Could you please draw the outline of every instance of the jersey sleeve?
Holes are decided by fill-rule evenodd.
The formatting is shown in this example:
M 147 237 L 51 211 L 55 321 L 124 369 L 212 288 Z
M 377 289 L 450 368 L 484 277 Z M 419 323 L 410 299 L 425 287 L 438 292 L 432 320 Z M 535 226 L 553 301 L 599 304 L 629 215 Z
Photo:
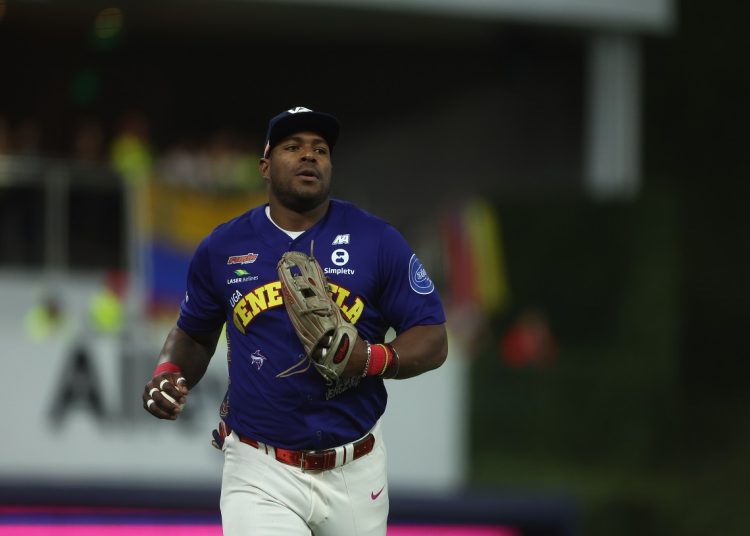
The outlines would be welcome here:
M 387 225 L 379 244 L 378 267 L 382 283 L 381 285 L 380 308 L 384 317 L 398 333 L 417 325 L 432 325 L 445 323 L 445 317 L 438 291 L 421 263 L 402 235 L 394 227 Z
M 181 304 L 177 326 L 187 332 L 202 332 L 213 331 L 221 327 L 225 320 L 223 305 L 215 291 L 211 274 L 211 267 L 209 251 L 210 236 L 201 242 L 194 254 L 189 266 L 185 296 Z

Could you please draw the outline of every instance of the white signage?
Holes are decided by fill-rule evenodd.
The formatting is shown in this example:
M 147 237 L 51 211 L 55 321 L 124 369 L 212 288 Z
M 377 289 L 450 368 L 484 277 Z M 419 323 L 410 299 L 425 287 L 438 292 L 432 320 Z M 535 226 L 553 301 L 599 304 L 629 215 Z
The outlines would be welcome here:
M 105 484 L 124 484 L 171 487 L 187 483 L 219 488 L 223 455 L 210 444 L 211 432 L 218 422 L 218 409 L 226 389 L 226 344 L 221 342 L 205 376 L 190 394 L 186 410 L 175 422 L 155 419 L 142 409 L 141 395 L 170 324 L 148 326 L 124 340 L 119 336 L 96 334 L 86 327 L 87 306 L 98 287 L 90 281 L 61 281 L 56 293 L 65 318 L 59 330 L 39 339 L 27 325 L 28 313 L 44 294 L 33 278 L 11 278 L 0 273 L 0 338 L 3 344 L 3 372 L 0 376 L 0 403 L 4 435 L 0 445 L 0 479 L 45 483 L 76 480 Z M 389 408 L 383 421 L 388 452 L 391 487 L 445 489 L 465 484 L 465 465 L 463 458 L 467 436 L 462 423 L 467 422 L 464 402 L 465 362 L 451 359 L 442 369 L 415 379 L 388 382 Z M 424 444 L 428 437 L 429 450 L 418 446 Z

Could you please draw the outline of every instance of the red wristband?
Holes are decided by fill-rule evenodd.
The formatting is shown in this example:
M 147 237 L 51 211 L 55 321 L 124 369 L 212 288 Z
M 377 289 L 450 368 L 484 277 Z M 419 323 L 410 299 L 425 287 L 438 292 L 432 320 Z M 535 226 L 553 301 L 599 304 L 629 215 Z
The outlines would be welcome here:
M 373 344 L 371 348 L 371 360 L 370 360 L 367 372 L 367 376 L 373 376 L 378 375 L 381 377 L 390 364 L 392 360 L 392 354 L 388 347 L 383 344 Z
M 154 371 L 151 377 L 155 377 L 166 373 L 171 373 L 182 374 L 181 370 L 178 366 L 171 362 L 163 362 L 158 365 Z

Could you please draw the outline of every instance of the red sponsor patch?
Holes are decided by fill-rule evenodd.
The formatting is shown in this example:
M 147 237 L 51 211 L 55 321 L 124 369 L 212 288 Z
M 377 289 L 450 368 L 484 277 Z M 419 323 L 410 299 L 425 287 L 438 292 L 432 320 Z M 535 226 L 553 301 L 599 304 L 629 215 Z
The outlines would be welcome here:
M 337 364 L 341 362 L 344 358 L 347 353 L 350 343 L 348 335 L 343 335 L 341 342 L 337 350 L 335 356 L 334 354 L 333 362 Z
M 227 261 L 227 265 L 238 264 L 245 264 L 252 263 L 256 261 L 259 255 L 255 253 L 249 253 L 244 255 L 230 256 Z

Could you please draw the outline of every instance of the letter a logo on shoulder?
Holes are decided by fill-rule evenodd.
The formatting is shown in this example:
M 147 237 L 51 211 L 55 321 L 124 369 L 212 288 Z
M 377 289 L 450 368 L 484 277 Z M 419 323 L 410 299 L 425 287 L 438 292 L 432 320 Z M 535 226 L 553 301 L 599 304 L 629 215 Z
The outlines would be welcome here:
M 340 234 L 342 235 L 337 235 L 335 239 L 333 240 L 332 245 L 338 245 L 349 244 L 350 242 L 350 234 Z
M 289 109 L 288 111 L 289 113 L 294 114 L 301 112 L 309 112 L 313 111 L 309 109 L 304 107 L 296 107 L 292 109 Z

